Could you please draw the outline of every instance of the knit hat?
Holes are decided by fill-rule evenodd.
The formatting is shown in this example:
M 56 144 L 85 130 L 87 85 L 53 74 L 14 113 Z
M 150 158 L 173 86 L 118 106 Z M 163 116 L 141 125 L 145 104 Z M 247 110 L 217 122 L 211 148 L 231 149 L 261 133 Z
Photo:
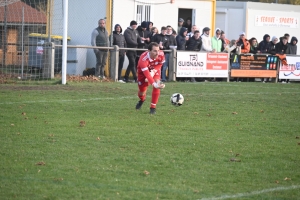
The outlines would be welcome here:
M 240 36 L 243 35 L 245 36 L 245 32 L 241 32 L 240 35 Z
M 141 24 L 142 29 L 143 28 L 147 28 L 148 27 L 148 23 L 145 21 L 144 20 Z
M 185 21 L 181 18 L 179 18 L 178 22 L 183 22 Z
M 130 26 L 135 25 L 137 25 L 137 22 L 133 20 L 130 22 Z

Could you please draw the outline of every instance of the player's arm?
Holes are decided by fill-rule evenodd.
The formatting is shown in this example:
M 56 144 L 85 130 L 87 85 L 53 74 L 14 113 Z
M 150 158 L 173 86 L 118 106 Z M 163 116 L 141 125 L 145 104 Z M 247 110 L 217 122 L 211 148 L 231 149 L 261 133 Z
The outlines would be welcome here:
M 139 68 L 140 66 L 141 70 L 148 81 L 151 85 L 154 83 L 154 80 L 150 73 L 148 66 L 148 62 L 142 61 L 139 62 Z

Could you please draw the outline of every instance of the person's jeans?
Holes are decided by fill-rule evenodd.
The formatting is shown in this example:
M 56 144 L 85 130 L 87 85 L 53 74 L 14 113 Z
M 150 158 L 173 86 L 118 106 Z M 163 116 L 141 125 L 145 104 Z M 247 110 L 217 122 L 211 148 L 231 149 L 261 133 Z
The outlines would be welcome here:
M 137 81 L 136 69 L 135 65 L 135 61 L 137 54 L 136 56 L 136 51 L 127 51 L 126 54 L 128 58 L 129 62 L 129 64 L 125 73 L 125 78 L 124 76 L 125 81 L 128 81 L 128 78 L 131 71 L 132 73 L 135 81 L 136 79 Z
M 168 68 L 169 64 L 169 58 L 170 54 L 169 53 L 165 53 L 165 61 L 162 67 L 161 73 L 161 77 L 162 81 L 166 81 L 166 72 Z
M 125 58 L 125 54 L 121 55 L 119 55 L 119 64 L 118 68 L 119 66 L 118 71 L 118 80 L 121 80 L 122 70 Z
M 108 53 L 107 51 L 95 50 L 94 49 L 95 56 L 96 54 L 97 64 L 96 62 L 95 76 L 102 76 L 103 78 L 104 74 L 104 66 L 105 68 Z

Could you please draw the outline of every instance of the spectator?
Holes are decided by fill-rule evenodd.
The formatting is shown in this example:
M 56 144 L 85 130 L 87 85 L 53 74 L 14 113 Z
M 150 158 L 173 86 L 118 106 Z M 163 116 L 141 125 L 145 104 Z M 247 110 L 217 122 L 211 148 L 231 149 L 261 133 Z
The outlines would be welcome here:
M 153 22 L 150 21 L 146 23 L 148 24 L 147 28 L 147 32 L 148 30 L 150 32 L 153 26 Z
M 263 36 L 263 40 L 259 43 L 259 47 L 258 47 L 261 53 L 268 53 L 269 47 L 270 49 L 270 35 L 266 34 Z
M 287 43 L 289 44 L 289 40 L 290 36 L 287 32 L 286 34 L 285 32 L 284 37 L 288 38 L 287 39 Z
M 206 27 L 202 30 L 202 34 L 201 36 L 202 42 L 201 51 L 211 52 L 215 52 L 216 51 L 212 49 L 211 38 L 209 36 L 210 28 Z
M 125 30 L 124 35 L 127 45 L 128 48 L 137 48 L 140 41 L 140 38 L 138 32 L 136 31 L 137 23 L 136 21 L 131 21 L 130 24 L 130 26 Z M 128 82 L 128 80 L 130 72 L 132 72 L 132 74 L 135 82 L 136 81 L 137 81 L 136 69 L 135 66 L 136 66 L 135 62 L 137 54 L 135 50 L 128 50 L 127 53 L 126 52 L 129 62 L 129 64 L 125 73 L 124 81 L 127 82 Z
M 276 54 L 276 45 L 278 42 L 278 37 L 277 36 L 273 36 L 272 39 L 272 41 L 270 43 L 269 49 L 267 53 L 274 55 Z
M 172 33 L 172 34 L 175 38 L 176 39 L 177 33 L 174 29 Z M 175 41 L 176 41 L 177 40 L 175 40 Z
M 105 27 L 105 23 L 106 24 L 104 19 L 100 19 L 98 22 L 98 27 L 93 30 L 91 37 L 91 44 L 92 46 L 107 47 L 109 46 L 109 40 L 108 33 Z M 104 72 L 104 68 L 106 64 L 108 49 L 94 49 L 94 51 L 96 58 L 97 62 L 96 64 L 95 75 L 101 78 L 105 79 Z
M 186 43 L 186 50 L 193 51 L 199 51 L 201 50 L 202 42 L 200 35 L 200 33 L 197 29 L 194 33 L 194 34 Z
M 277 54 L 286 54 L 287 46 L 288 48 L 287 43 L 288 39 L 284 36 L 285 37 L 282 37 L 280 42 L 276 44 L 276 45 L 275 49 Z
M 246 33 L 242 32 L 241 31 L 239 39 L 237 41 L 237 45 L 240 49 L 242 54 L 243 53 L 249 53 L 250 51 L 250 46 L 249 41 L 245 38 L 245 34 Z
M 178 23 L 177 33 L 180 33 L 180 31 L 183 25 L 184 21 L 182 18 L 179 18 Z
M 194 33 L 192 37 L 190 37 L 186 44 L 187 47 L 186 50 L 193 51 L 199 51 L 201 50 L 202 42 L 200 35 L 200 33 L 197 29 L 195 32 L 194 30 Z M 196 82 L 196 80 L 193 76 L 191 79 L 191 82 Z
M 145 21 L 143 21 L 139 27 L 138 25 L 137 31 L 139 35 L 140 39 L 140 43 L 138 44 L 138 48 L 141 49 L 146 49 L 148 48 L 148 44 L 150 44 L 150 36 L 149 38 L 150 33 L 151 32 L 147 31 L 148 23 Z M 143 52 L 144 51 L 137 51 L 136 62 L 137 65 L 140 56 Z
M 255 54 L 260 53 L 260 50 L 258 48 L 258 43 L 256 38 L 254 37 L 249 40 L 250 46 L 250 52 L 249 53 Z
M 159 34 L 158 29 L 156 27 L 152 27 L 151 29 L 150 36 L 149 37 L 151 42 L 153 42 L 154 36 L 157 34 Z
M 122 27 L 118 24 L 116 24 L 114 28 L 113 35 L 113 36 L 109 38 L 112 38 L 112 45 L 116 45 L 121 48 L 127 47 L 126 43 L 125 38 L 122 34 Z M 126 51 L 124 50 L 119 50 L 119 59 L 118 76 L 118 81 L 122 83 L 126 83 L 121 79 L 122 71 L 122 70 L 124 62 Z
M 164 25 L 162 28 L 161 26 L 161 32 L 160 34 L 156 34 L 154 37 L 153 42 L 157 42 L 155 43 L 159 44 L 160 51 L 161 50 L 165 50 L 169 48 L 169 41 L 167 36 L 166 38 L 167 29 Z
M 220 39 L 221 31 L 218 27 L 215 32 L 215 34 L 211 39 L 211 41 L 212 49 L 216 51 L 214 52 L 221 52 L 222 44 L 221 37 Z
M 173 28 L 171 26 L 167 26 L 167 29 L 165 37 L 168 39 L 168 47 L 167 45 L 166 50 L 168 50 L 172 47 L 175 48 L 173 47 L 177 46 L 176 38 L 172 35 L 173 31 Z M 162 68 L 161 75 L 161 80 L 164 82 L 168 81 L 167 80 L 166 76 L 166 72 L 169 66 L 169 58 L 170 54 L 169 52 L 165 52 L 165 61 Z
M 174 37 L 173 32 L 175 31 L 176 32 L 171 26 L 167 26 L 167 31 L 166 35 L 169 39 L 169 46 L 177 46 L 176 38 Z
M 189 18 L 187 18 L 185 24 L 184 22 L 183 27 L 187 28 L 188 33 L 191 32 L 192 25 L 191 24 L 191 19 Z
M 193 25 L 191 29 L 191 32 L 188 33 L 187 36 L 192 37 L 193 36 L 195 31 L 198 30 L 198 29 L 196 25 Z
M 223 52 L 225 50 L 226 46 L 228 46 L 230 43 L 231 42 L 227 39 L 226 38 L 225 32 L 223 31 L 221 31 L 221 33 L 220 38 L 222 42 L 222 46 L 221 51 Z
M 282 62 L 283 58 L 280 57 L 280 55 L 286 54 L 286 53 L 288 46 L 288 38 L 284 36 L 282 38 L 281 36 L 281 41 L 276 44 L 275 49 L 277 54 L 281 54 L 277 56 L 279 56 L 279 58 L 279 60 L 280 58 Z M 282 83 L 289 83 L 289 79 L 284 79 L 286 80 L 282 80 Z M 285 58 L 285 55 L 284 56 Z
M 177 50 L 185 50 L 186 48 L 186 41 L 189 39 L 185 36 L 187 36 L 187 29 L 184 27 L 183 26 L 180 30 L 180 31 L 176 37 L 177 46 Z
M 298 55 L 297 54 L 297 45 L 298 41 L 296 37 L 292 37 L 291 40 L 291 41 L 288 45 L 286 52 L 286 54 Z

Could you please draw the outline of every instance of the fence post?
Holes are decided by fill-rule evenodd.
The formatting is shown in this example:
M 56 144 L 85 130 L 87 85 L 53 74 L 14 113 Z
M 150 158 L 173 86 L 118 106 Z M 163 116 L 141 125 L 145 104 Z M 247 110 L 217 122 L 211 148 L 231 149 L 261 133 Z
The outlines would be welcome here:
M 227 82 L 230 82 L 231 68 L 231 64 L 230 66 L 231 62 L 231 57 L 230 59 L 231 54 L 232 53 L 228 52 L 228 71 Z
M 110 52 L 110 77 L 113 81 L 117 82 L 118 80 L 118 74 L 119 58 L 119 47 L 117 45 L 113 45 L 114 49 Z
M 170 53 L 169 60 L 169 64 L 168 79 L 170 81 L 176 81 L 176 73 L 177 59 L 176 52 L 177 52 L 175 48 L 172 48 Z
M 55 50 L 55 44 L 52 42 L 48 42 L 50 43 L 45 43 L 44 50 L 45 50 L 44 59 L 44 63 L 42 71 L 43 75 L 43 78 L 48 78 L 53 79 L 54 77 L 54 68 Z

